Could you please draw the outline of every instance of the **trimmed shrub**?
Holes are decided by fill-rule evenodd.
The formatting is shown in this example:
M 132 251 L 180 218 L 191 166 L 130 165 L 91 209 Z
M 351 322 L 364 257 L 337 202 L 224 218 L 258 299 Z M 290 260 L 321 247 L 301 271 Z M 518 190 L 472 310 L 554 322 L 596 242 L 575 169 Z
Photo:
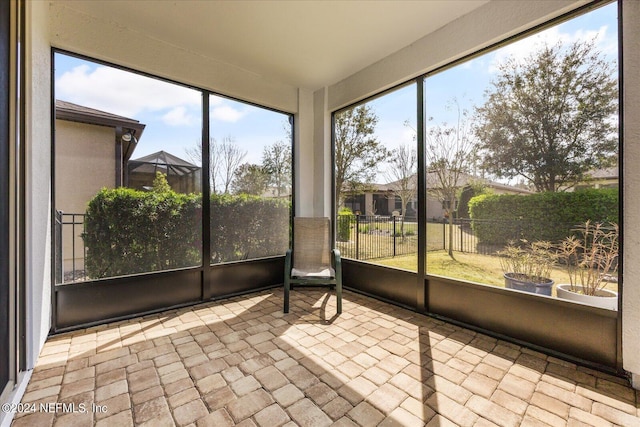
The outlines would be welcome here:
M 151 192 L 146 192 L 125 188 L 103 189 L 90 201 L 85 220 L 84 242 L 87 249 L 85 264 L 87 275 L 93 279 L 201 265 L 202 198 L 200 194 L 180 194 L 162 185 L 161 179 Z M 212 195 L 211 200 L 211 263 L 217 263 L 284 254 L 289 245 L 290 237 L 290 201 L 280 199 L 264 199 L 256 196 L 240 195 Z
M 337 240 L 339 241 L 346 242 L 350 240 L 351 226 L 355 221 L 355 216 L 350 208 L 343 207 L 338 210 L 337 231 Z
M 85 267 L 88 276 L 95 279 L 199 265 L 201 257 L 201 199 L 199 195 L 191 195 L 179 194 L 172 191 L 160 192 L 156 191 L 146 192 L 125 188 L 103 189 L 90 201 L 86 214 L 83 238 L 87 249 Z
M 595 222 L 618 222 L 619 206 L 617 189 L 587 189 L 574 192 L 550 192 L 527 195 L 482 195 L 474 197 L 469 201 L 469 209 L 473 228 L 480 242 L 488 244 L 504 244 L 511 240 L 525 239 L 530 241 L 541 240 L 557 242 L 572 234 L 572 229 L 588 220 Z
M 290 201 L 285 199 L 271 199 L 243 194 L 241 195 L 211 195 L 211 262 L 216 263 L 257 258 L 276 255 L 284 255 L 289 246 L 290 236 Z

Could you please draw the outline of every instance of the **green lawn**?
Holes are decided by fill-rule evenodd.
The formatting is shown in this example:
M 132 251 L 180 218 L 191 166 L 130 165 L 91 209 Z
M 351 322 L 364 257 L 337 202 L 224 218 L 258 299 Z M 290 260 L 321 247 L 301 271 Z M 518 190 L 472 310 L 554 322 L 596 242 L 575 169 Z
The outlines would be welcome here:
M 357 232 L 355 223 L 351 227 L 350 239 L 346 242 L 337 242 L 337 246 L 344 258 L 356 258 L 356 245 L 359 259 L 376 264 L 413 271 L 417 271 L 417 222 L 404 222 L 404 238 L 400 232 L 400 222 L 396 222 L 395 227 L 392 221 L 378 221 L 380 222 L 360 223 Z M 448 224 L 434 223 L 427 223 L 427 273 L 467 281 L 504 287 L 503 271 L 497 256 L 455 251 L 452 259 L 443 248 L 448 244 Z M 554 268 L 551 277 L 556 284 L 569 283 L 569 278 L 564 268 L 559 266 Z M 457 242 L 467 241 L 469 232 L 454 225 L 454 249 L 458 248 Z M 605 288 L 617 291 L 617 283 L 608 283 Z M 396 256 L 392 256 L 395 246 Z
M 428 274 L 444 276 L 466 281 L 504 287 L 503 272 L 500 265 L 499 258 L 495 256 L 454 252 L 454 259 L 450 258 L 445 250 L 427 252 L 427 270 Z M 382 265 L 416 271 L 417 269 L 417 254 L 368 261 Z M 551 276 L 556 284 L 569 283 L 569 278 L 565 269 L 559 266 L 553 269 Z M 607 283 L 606 288 L 617 292 L 617 283 Z

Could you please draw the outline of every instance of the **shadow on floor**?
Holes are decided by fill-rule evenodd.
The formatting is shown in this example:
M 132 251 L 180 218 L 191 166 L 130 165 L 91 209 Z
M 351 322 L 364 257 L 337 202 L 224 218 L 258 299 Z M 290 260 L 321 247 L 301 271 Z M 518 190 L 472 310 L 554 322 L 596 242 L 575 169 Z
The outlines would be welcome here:
M 345 290 L 343 313 L 336 317 L 335 296 L 322 289 L 292 290 L 290 314 L 282 314 L 283 293 L 281 288 L 221 301 L 217 301 L 52 337 L 46 343 L 22 401 L 24 410 L 16 414 L 13 426 L 84 425 L 179 425 L 213 426 L 240 425 L 278 426 L 291 422 L 300 426 L 347 425 L 512 425 L 535 424 L 640 425 L 638 396 L 626 381 L 406 310 Z

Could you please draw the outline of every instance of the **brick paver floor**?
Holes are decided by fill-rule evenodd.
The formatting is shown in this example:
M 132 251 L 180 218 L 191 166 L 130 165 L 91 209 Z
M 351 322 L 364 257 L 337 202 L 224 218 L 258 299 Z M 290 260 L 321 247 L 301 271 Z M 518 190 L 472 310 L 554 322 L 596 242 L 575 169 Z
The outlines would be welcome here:
M 23 399 L 23 412 L 17 413 L 12 426 L 233 426 L 423 426 L 490 426 L 545 425 L 640 426 L 640 395 L 623 379 L 607 375 L 350 292 L 344 292 L 344 313 L 335 317 L 335 296 L 320 289 L 293 291 L 291 313 L 282 314 L 282 291 L 278 289 L 106 325 L 51 337 L 45 344 Z

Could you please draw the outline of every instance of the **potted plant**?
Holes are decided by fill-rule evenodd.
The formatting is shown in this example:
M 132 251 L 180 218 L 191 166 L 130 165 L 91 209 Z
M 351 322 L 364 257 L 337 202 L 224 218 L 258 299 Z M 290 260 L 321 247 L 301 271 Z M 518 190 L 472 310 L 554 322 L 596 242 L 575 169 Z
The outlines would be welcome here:
M 562 262 L 566 265 L 570 282 L 569 284 L 559 284 L 556 289 L 558 298 L 562 298 L 616 311 L 618 307 L 617 292 L 604 288 L 609 281 L 617 280 L 619 242 L 618 241 L 618 225 L 611 223 L 594 223 L 587 221 L 576 229 L 576 235 L 569 236 L 561 242 L 558 253 Z
M 504 250 L 497 252 L 500 257 L 500 261 L 504 274 L 506 288 L 514 289 L 524 291 L 550 296 L 554 281 L 550 278 L 550 274 L 556 260 L 557 256 L 550 242 L 542 241 L 529 242 L 525 240 L 521 240 L 521 244 L 517 245 L 511 242 L 506 246 Z

